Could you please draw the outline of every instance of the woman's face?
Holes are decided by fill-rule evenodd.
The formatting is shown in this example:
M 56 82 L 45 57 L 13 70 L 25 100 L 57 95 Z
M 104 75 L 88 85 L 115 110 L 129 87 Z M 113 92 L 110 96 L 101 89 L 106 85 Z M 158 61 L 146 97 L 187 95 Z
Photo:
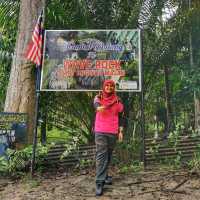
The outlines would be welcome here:
M 113 84 L 108 83 L 108 84 L 105 85 L 105 92 L 108 93 L 113 93 L 115 88 Z

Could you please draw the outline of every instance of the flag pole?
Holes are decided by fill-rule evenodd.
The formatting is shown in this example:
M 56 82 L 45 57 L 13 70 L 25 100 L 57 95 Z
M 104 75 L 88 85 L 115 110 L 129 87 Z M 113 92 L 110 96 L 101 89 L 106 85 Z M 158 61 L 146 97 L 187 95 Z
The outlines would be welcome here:
M 36 99 L 35 108 L 34 125 L 34 129 L 33 146 L 32 154 L 31 167 L 31 175 L 33 178 L 35 168 L 36 154 L 37 143 L 38 131 L 37 133 L 38 121 L 39 106 L 40 90 L 40 81 L 41 71 L 42 61 L 42 57 L 41 55 L 40 64 L 41 65 L 36 65 L 36 79 L 35 86 L 36 90 L 35 91 Z M 41 16 L 43 15 L 44 17 L 44 6 L 43 8 L 40 15 Z M 42 45 L 43 43 L 43 36 L 42 38 Z M 40 51 L 43 52 L 43 49 Z
M 141 84 L 140 101 L 141 118 L 141 127 L 142 143 L 142 147 L 143 145 L 142 152 L 142 160 L 144 168 L 145 170 L 146 168 L 146 157 L 145 153 L 146 145 L 145 138 L 146 140 L 145 127 L 145 122 L 144 105 L 144 70 L 143 61 L 144 57 L 143 53 L 144 55 L 143 48 L 143 29 L 140 28 L 140 37 L 141 53 Z
M 141 159 L 143 162 L 144 169 L 146 169 L 147 162 L 146 157 L 145 151 L 146 145 L 145 138 L 146 140 L 145 125 L 145 112 L 144 114 L 145 108 L 145 103 L 144 84 L 144 60 L 144 49 L 143 45 L 144 35 L 144 30 L 147 25 L 152 13 L 152 9 L 155 7 L 156 3 L 156 1 L 154 0 L 143 0 L 142 6 L 141 7 L 139 16 L 138 21 L 138 27 L 140 31 L 140 36 L 141 54 L 141 83 L 140 102 L 141 120 L 141 128 L 142 144 Z
M 40 71 L 39 66 L 37 66 L 36 70 L 36 98 L 35 108 L 34 125 L 34 130 L 33 147 L 32 153 L 31 170 L 31 174 L 33 177 L 34 173 L 35 165 L 36 155 L 37 141 L 37 137 L 38 133 L 37 135 L 38 119 L 38 113 L 39 105 L 40 91 L 38 87 L 37 89 L 38 86 L 39 88 L 40 83 L 39 77 Z

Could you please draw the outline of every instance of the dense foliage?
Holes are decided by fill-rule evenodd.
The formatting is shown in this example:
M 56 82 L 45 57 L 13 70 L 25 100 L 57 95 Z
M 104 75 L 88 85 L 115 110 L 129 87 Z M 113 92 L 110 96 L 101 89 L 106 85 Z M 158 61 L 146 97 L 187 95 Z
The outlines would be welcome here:
M 14 1 L 9 0 L 5 1 L 1 1 L 0 4 L 0 110 L 4 110 L 3 109 L 6 93 L 6 87 L 8 83 L 11 64 L 12 58 L 14 51 L 15 44 L 17 31 L 18 16 L 19 10 L 19 1 Z
M 21 150 L 17 150 L 9 149 L 8 148 L 6 158 L 5 156 L 1 156 L 0 159 L 0 175 L 16 175 L 29 170 L 30 166 L 31 166 L 32 150 L 32 145 L 29 146 Z M 47 146 L 43 146 L 40 144 L 38 144 L 38 147 L 36 151 L 37 166 L 41 166 L 44 162 L 44 159 L 47 154 L 49 147 Z
M 145 115 L 147 132 L 155 131 L 155 123 L 159 124 L 159 131 L 166 128 L 166 123 L 167 111 L 171 116 L 171 120 L 175 123 L 180 121 L 188 126 L 195 126 L 191 118 L 194 118 L 193 109 L 193 91 L 199 92 L 199 75 L 198 71 L 200 63 L 199 60 L 199 35 L 200 31 L 199 20 L 199 9 L 200 5 L 198 1 L 193 0 L 190 9 L 187 1 L 169 0 L 155 1 L 151 0 L 151 6 L 143 3 L 148 1 L 113 0 L 85 1 L 79 0 L 73 1 L 47 0 L 45 11 L 45 29 L 109 29 L 138 28 L 138 20 L 146 20 L 142 37 L 143 43 L 144 88 L 145 96 Z M 92 99 L 95 93 L 41 93 L 40 106 L 40 116 L 43 121 L 43 130 L 50 130 L 54 127 L 65 130 L 69 134 L 73 135 L 78 133 L 83 136 L 83 141 L 86 139 L 90 140 L 92 136 L 90 133 L 92 128 L 93 118 Z M 14 50 L 14 44 L 16 37 L 17 18 L 19 10 L 19 1 L 4 0 L 0 5 L 0 18 L 1 42 L 0 46 L 1 52 L 6 50 L 8 57 Z M 137 134 L 140 135 L 140 95 L 135 93 L 131 94 L 120 94 L 126 105 L 126 129 L 128 138 Z M 1 59 L 0 72 L 1 79 L 0 87 L 1 111 L 4 103 L 6 87 L 9 75 L 11 61 L 5 57 Z M 192 56 L 193 62 L 191 67 L 191 44 L 192 46 Z M 169 12 L 166 16 L 167 9 L 173 14 L 169 18 Z M 12 9 L 7 8 L 12 4 Z M 154 115 L 158 116 L 155 121 Z

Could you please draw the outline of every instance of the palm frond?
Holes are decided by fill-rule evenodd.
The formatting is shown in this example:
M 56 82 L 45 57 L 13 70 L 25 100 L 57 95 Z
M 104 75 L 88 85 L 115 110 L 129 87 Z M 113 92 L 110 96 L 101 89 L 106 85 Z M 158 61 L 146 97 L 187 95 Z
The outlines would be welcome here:
M 0 27 L 4 28 L 6 24 L 9 24 L 14 22 L 15 23 L 17 21 L 18 17 L 19 9 L 20 5 L 20 1 L 18 0 L 4 0 L 0 2 Z
M 152 14 L 152 10 L 156 3 L 155 0 L 144 0 L 142 4 L 138 20 L 138 24 L 139 28 L 144 29 L 145 27 L 148 23 L 149 19 L 150 19 Z

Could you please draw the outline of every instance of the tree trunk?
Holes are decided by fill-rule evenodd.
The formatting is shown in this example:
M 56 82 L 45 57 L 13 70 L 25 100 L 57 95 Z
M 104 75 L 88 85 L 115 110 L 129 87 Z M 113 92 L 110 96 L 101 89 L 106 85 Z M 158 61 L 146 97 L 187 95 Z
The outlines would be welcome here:
M 7 92 L 5 104 L 4 111 L 9 112 L 21 112 L 28 113 L 28 143 L 32 143 L 34 124 L 34 116 L 35 112 L 34 109 L 36 97 L 35 96 L 35 73 L 34 75 L 35 70 L 32 64 L 24 58 L 24 54 L 28 44 L 31 39 L 32 33 L 38 17 L 41 10 L 44 5 L 44 0 L 21 0 L 20 7 L 19 21 L 18 28 L 18 33 L 16 43 L 15 54 L 13 58 L 10 76 Z
M 195 131 L 196 129 L 199 133 L 200 129 L 200 102 L 199 98 L 197 98 L 195 91 L 194 94 L 194 100 L 195 114 Z
M 165 100 L 166 104 L 167 118 L 166 120 L 167 124 L 166 124 L 167 126 L 165 132 L 167 133 L 164 133 L 168 135 L 172 124 L 172 110 L 171 101 L 170 90 L 169 75 L 169 68 L 165 66 L 164 69 L 165 85 Z
M 195 131 L 196 129 L 199 133 L 200 129 L 200 98 L 198 96 L 200 95 L 198 94 L 194 91 L 194 104 L 195 120 Z M 190 67 L 193 68 L 194 68 L 193 50 L 192 37 L 192 30 L 190 29 L 189 37 L 189 41 L 190 51 L 189 50 L 190 56 Z M 189 9 L 191 9 L 191 0 L 188 1 L 189 5 Z

